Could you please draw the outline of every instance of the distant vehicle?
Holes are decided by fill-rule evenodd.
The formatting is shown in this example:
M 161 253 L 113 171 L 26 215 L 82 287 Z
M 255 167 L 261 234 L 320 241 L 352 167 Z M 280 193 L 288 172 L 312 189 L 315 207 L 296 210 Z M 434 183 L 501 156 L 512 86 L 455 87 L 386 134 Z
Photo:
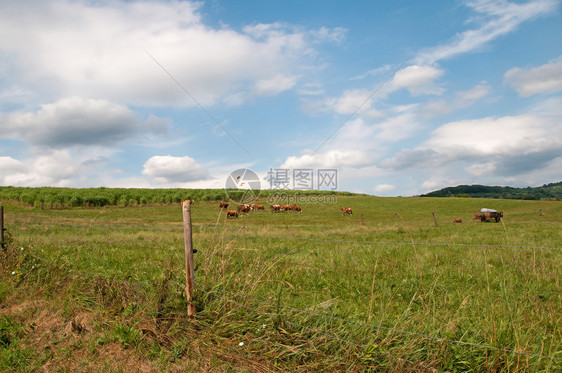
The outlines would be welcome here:
M 481 208 L 480 213 L 475 214 L 474 219 L 479 219 L 482 221 L 480 222 L 485 222 L 489 221 L 494 218 L 495 222 L 499 222 L 503 216 L 503 210 L 499 213 L 497 210 L 485 208 Z

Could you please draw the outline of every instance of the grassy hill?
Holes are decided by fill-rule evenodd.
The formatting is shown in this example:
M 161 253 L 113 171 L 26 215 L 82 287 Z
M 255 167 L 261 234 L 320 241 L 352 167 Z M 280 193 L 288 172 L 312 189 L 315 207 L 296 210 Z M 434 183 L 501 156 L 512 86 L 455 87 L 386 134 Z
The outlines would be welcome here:
M 461 197 L 484 198 L 512 199 L 533 200 L 555 199 L 558 200 L 562 199 L 562 181 L 556 183 L 544 184 L 543 186 L 537 187 L 518 188 L 505 186 L 465 185 L 461 185 L 454 187 L 448 187 L 422 195 L 422 197 Z

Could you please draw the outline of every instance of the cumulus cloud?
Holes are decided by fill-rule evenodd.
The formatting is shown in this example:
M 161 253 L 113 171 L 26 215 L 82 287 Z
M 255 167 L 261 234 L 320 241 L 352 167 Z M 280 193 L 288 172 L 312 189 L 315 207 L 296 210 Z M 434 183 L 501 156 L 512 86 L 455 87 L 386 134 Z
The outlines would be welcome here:
M 396 170 L 420 168 L 427 169 L 454 167 L 454 173 L 458 174 L 460 164 L 471 176 L 498 175 L 518 175 L 546 167 L 554 160 L 562 156 L 562 139 L 554 135 L 560 131 L 560 116 L 551 115 L 548 111 L 542 114 L 537 113 L 496 118 L 486 118 L 460 121 L 448 123 L 434 130 L 428 140 L 413 149 L 403 149 L 393 157 L 382 162 L 382 166 Z M 553 101 L 551 105 L 556 105 L 558 101 Z
M 22 161 L 9 157 L 0 157 L 0 185 L 23 186 L 68 186 L 75 175 L 77 171 L 75 159 L 68 151 L 62 150 L 56 150 L 41 155 L 35 158 L 29 159 Z
M 159 183 L 166 183 L 189 182 L 201 180 L 210 179 L 210 177 L 207 169 L 200 165 L 192 158 L 188 156 L 178 157 L 168 155 L 166 156 L 153 156 L 146 161 L 143 166 L 142 174 L 147 176 Z
M 444 89 L 436 85 L 434 81 L 443 75 L 445 71 L 432 66 L 428 66 L 412 65 L 398 71 L 395 73 L 392 83 L 392 89 L 406 88 L 412 95 L 416 96 L 424 94 L 430 94 L 439 95 L 443 93 Z
M 562 57 L 556 60 L 535 68 L 528 69 L 514 68 L 504 74 L 504 83 L 509 83 L 521 96 L 526 97 L 540 93 L 550 93 L 562 90 Z
M 34 2 L 32 7 L 25 3 L 3 2 L 0 6 L 0 48 L 4 55 L 4 61 L 9 67 L 3 75 L 7 83 L 16 81 L 59 97 L 75 95 L 85 97 L 103 97 L 112 101 L 138 105 L 194 105 L 194 101 L 169 78 L 167 71 L 204 105 L 211 105 L 228 96 L 257 87 L 256 94 L 270 95 L 293 86 L 291 81 L 301 69 L 311 66 L 315 53 L 313 48 L 316 43 L 341 41 L 346 30 L 325 28 L 310 30 L 280 23 L 252 25 L 239 32 L 226 28 L 211 28 L 203 23 L 199 11 L 200 4 L 182 1 L 158 2 L 147 1 L 108 3 L 60 1 Z M 276 88 L 266 83 L 279 76 L 290 77 Z M 162 69 L 151 56 L 167 70 Z
M 104 100 L 85 99 L 78 97 L 64 98 L 52 104 L 45 104 L 35 112 L 16 112 L 0 117 L 0 128 L 2 137 L 18 137 L 23 138 L 33 145 L 53 147 L 65 147 L 77 145 L 91 145 L 112 146 L 136 134 L 143 125 L 131 110 L 124 106 Z M 151 117 L 145 125 L 151 130 L 157 132 L 165 131 L 166 124 L 156 117 Z
M 509 2 L 505 0 L 494 1 L 486 0 L 473 0 L 464 2 L 466 5 L 474 10 L 481 18 L 473 18 L 473 22 L 480 21 L 481 24 L 477 27 L 457 34 L 451 42 L 428 49 L 418 54 L 414 61 L 418 64 L 426 64 L 431 65 L 440 60 L 451 58 L 457 55 L 477 50 L 493 40 L 501 36 L 509 33 L 517 29 L 521 23 L 543 15 L 547 15 L 556 10 L 561 3 L 557 0 L 535 0 L 520 4 Z
M 350 167 L 354 168 L 366 166 L 370 163 L 370 159 L 364 152 L 351 150 L 347 151 L 333 150 L 322 153 L 318 153 L 311 155 L 307 154 L 300 156 L 289 156 L 280 167 L 286 169 L 311 168 L 327 168 Z

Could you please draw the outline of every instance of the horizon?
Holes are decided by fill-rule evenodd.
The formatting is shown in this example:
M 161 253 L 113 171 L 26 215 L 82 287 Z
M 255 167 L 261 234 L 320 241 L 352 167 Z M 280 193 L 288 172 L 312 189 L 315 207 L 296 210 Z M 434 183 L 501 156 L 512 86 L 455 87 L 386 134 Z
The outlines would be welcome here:
M 422 3 L 403 1 L 388 3 L 361 1 L 345 5 L 334 0 L 305 2 L 275 0 L 267 3 L 212 1 L 30 1 L 0 3 L 0 57 L 0 185 L 28 187 L 191 189 L 223 189 L 230 174 L 245 168 L 254 171 L 263 186 L 305 190 L 335 190 L 379 196 L 416 196 L 456 185 L 509 186 L 519 188 L 546 185 L 562 178 L 562 126 L 562 6 L 559 0 L 465 0 Z

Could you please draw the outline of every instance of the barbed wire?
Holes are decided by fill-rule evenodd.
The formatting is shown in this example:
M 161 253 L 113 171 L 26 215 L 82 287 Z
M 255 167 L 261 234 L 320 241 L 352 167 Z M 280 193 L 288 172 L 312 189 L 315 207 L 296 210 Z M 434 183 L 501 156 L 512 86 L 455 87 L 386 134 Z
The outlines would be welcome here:
M 544 247 L 523 246 L 513 245 L 501 245 L 479 244 L 451 243 L 414 242 L 404 242 L 382 241 L 366 241 L 344 240 L 313 238 L 298 236 L 261 232 L 243 229 L 243 232 L 247 233 L 251 233 L 259 235 L 265 235 L 275 237 L 295 239 L 320 242 L 341 243 L 351 243 L 369 245 L 403 245 L 450 246 L 473 247 L 511 248 L 530 249 L 553 250 L 562 250 L 562 248 Z M 214 229 L 221 229 L 235 231 L 240 231 L 240 229 L 212 226 L 207 226 L 199 225 L 199 227 Z
M 474 244 L 461 243 L 417 242 L 374 241 L 341 240 L 335 239 L 326 239 L 297 236 L 255 231 L 246 229 L 242 224 L 239 228 L 230 228 L 226 227 L 197 224 L 193 224 L 193 227 L 213 229 L 219 229 L 239 232 L 241 231 L 258 235 L 264 235 L 272 237 L 294 239 L 321 242 L 334 243 L 348 243 L 366 245 L 386 245 L 409 246 L 415 245 L 426 246 L 447 246 L 470 247 L 500 248 L 546 250 L 558 251 L 562 251 L 562 248 L 555 247 L 535 246 L 513 245 Z M 118 229 L 133 230 L 138 228 L 129 226 L 120 226 L 123 225 L 136 225 L 142 227 L 153 224 L 155 222 L 144 222 L 118 223 L 112 222 L 92 224 L 81 224 L 50 222 L 39 222 L 19 221 L 16 223 L 22 223 L 44 225 L 50 225 L 74 227 L 88 227 Z M 181 224 L 181 222 L 170 221 L 165 223 L 174 224 Z
M 247 299 L 253 301 L 272 307 L 282 308 L 322 318 L 328 320 L 364 326 L 364 327 L 375 328 L 423 338 L 436 341 L 469 346 L 485 349 L 505 352 L 522 355 L 540 358 L 545 358 L 562 362 L 562 358 L 552 356 L 544 355 L 498 347 L 491 346 L 478 343 L 444 338 L 422 333 L 415 332 L 359 321 L 347 319 L 331 315 L 324 314 L 290 306 L 279 304 L 275 304 L 265 300 L 238 293 L 234 293 L 222 288 L 216 288 L 204 287 L 204 289 L 222 293 L 224 298 L 224 294 L 228 294 L 234 297 Z M 92 278 L 97 277 L 107 278 L 107 274 L 101 274 L 70 270 L 69 273 Z M 38 257 L 30 252 L 24 253 L 35 260 L 44 262 L 51 265 L 62 267 L 58 264 L 50 260 Z M 117 280 L 123 283 L 130 284 L 147 284 L 154 285 L 155 281 L 143 281 Z M 368 346 L 355 343 L 338 336 L 332 336 L 336 339 L 354 346 L 364 348 Z M 287 320 L 288 323 L 307 329 L 314 331 L 319 331 L 292 321 Z M 277 315 L 256 309 L 252 310 L 262 314 Z M 232 301 L 244 307 L 247 307 L 233 300 Z M 332 337 L 329 333 L 321 331 L 327 335 Z M 181 287 L 178 283 L 176 286 Z

